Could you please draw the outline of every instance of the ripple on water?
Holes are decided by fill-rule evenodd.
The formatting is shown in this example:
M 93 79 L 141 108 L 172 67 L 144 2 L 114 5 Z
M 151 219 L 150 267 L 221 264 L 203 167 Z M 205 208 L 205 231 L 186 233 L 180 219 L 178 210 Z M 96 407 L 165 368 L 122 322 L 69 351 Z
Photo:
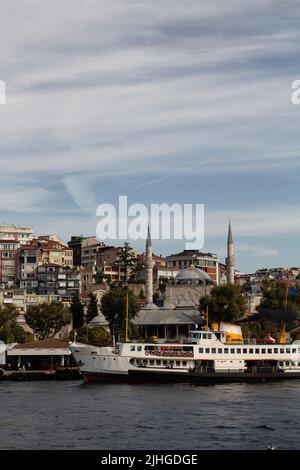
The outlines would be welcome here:
M 270 437 L 275 446 L 281 449 L 299 448 L 300 436 L 298 422 L 300 415 L 300 381 L 280 384 L 261 384 L 257 385 L 237 384 L 222 384 L 203 387 L 183 384 L 154 386 L 150 385 L 128 385 L 96 384 L 91 386 L 77 382 L 31 382 L 24 383 L 0 382 L 1 419 L 0 428 L 1 448 L 10 449 L 54 448 L 95 449 L 146 449 L 150 448 L 164 449 L 265 449 L 270 443 Z

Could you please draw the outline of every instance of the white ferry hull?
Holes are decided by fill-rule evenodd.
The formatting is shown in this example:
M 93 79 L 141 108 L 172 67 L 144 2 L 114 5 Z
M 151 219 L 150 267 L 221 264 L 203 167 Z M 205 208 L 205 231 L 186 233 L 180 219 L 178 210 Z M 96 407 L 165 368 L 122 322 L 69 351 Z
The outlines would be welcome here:
M 254 382 L 279 381 L 289 379 L 300 379 L 300 366 L 285 368 L 277 366 L 282 362 L 273 360 L 271 356 L 267 357 L 267 361 L 261 361 L 262 352 L 256 353 L 252 360 L 253 366 L 246 353 L 246 360 L 241 360 L 241 356 L 233 360 L 226 359 L 220 355 L 214 361 L 208 360 L 208 356 L 202 357 L 195 346 L 162 345 L 157 348 L 164 348 L 162 355 L 155 351 L 146 348 L 153 348 L 153 345 L 138 346 L 133 343 L 131 347 L 128 343 L 120 346 L 124 350 L 118 351 L 110 347 L 102 348 L 81 344 L 72 344 L 70 348 L 73 355 L 80 368 L 83 377 L 86 382 L 131 382 L 135 383 L 156 382 L 160 383 L 169 382 L 217 383 L 228 382 Z M 287 361 L 290 357 L 288 353 L 278 351 L 278 359 Z M 176 352 L 176 348 L 186 349 L 190 348 L 194 352 Z M 129 354 L 133 348 L 140 348 L 135 350 L 133 354 Z M 214 368 L 210 367 L 213 362 Z

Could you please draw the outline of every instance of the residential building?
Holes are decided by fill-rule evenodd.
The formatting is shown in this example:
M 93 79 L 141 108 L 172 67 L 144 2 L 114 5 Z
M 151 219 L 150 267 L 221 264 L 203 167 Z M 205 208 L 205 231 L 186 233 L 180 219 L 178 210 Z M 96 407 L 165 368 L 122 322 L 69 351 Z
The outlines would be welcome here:
M 69 268 L 69 267 L 60 266 L 52 263 L 44 264 L 37 267 L 38 294 L 43 295 L 57 295 L 65 299 L 71 299 L 75 294 L 79 294 L 80 290 L 80 272 Z
M 97 264 L 97 254 L 100 249 L 100 248 L 104 246 L 104 244 L 97 241 L 98 240 L 94 237 L 88 237 L 90 238 L 86 238 L 81 241 L 81 266 L 85 268 L 94 268 Z
M 81 266 L 82 262 L 82 242 L 92 237 L 74 236 L 72 236 L 70 241 L 68 243 L 68 247 L 73 250 L 73 263 L 75 267 Z M 97 239 L 93 238 L 94 242 L 95 241 Z
M 18 250 L 20 243 L 16 240 L 8 240 L 4 239 L 0 241 L 0 285 L 3 287 L 9 287 L 17 284 L 18 278 Z
M 19 253 L 19 284 L 21 288 L 25 288 L 30 293 L 37 292 L 38 287 L 37 268 L 44 264 L 53 264 L 71 268 L 73 264 L 73 252 L 70 248 L 52 240 L 34 239 L 28 244 L 20 246 Z
M 13 240 L 18 242 L 22 245 L 28 243 L 33 237 L 33 230 L 31 227 L 27 226 L 18 226 L 11 224 L 1 224 L 0 227 L 0 239 L 3 240 Z

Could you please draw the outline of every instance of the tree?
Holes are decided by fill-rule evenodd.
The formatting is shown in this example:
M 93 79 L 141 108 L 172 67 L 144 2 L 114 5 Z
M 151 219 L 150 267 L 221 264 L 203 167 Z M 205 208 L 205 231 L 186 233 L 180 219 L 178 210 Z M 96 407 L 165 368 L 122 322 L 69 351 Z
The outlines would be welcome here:
M 83 306 L 81 302 L 79 294 L 77 292 L 72 299 L 72 302 L 70 308 L 72 316 L 73 324 L 73 328 L 75 329 L 79 328 L 84 325 L 84 311 Z
M 42 339 L 54 337 L 61 329 L 63 327 L 67 325 L 71 322 L 71 316 L 70 309 L 61 302 L 56 301 L 52 301 L 52 302 L 40 304 L 40 305 L 29 307 L 29 308 L 25 316 L 27 324 L 30 326 L 39 339 Z
M 263 329 L 269 329 L 272 324 L 279 330 L 284 318 L 285 310 L 285 305 L 286 283 L 278 281 L 272 280 L 270 281 L 264 281 L 261 286 L 262 298 L 260 306 L 257 309 L 258 313 L 255 318 L 263 325 Z M 300 320 L 300 285 L 296 284 L 295 289 L 292 296 L 289 290 L 288 299 L 286 321 L 287 330 L 295 327 L 297 320 Z
M 112 336 L 115 336 L 119 341 L 122 335 L 124 335 L 125 327 L 126 302 L 127 292 L 128 294 L 128 317 L 131 321 L 136 315 L 139 310 L 139 305 L 137 301 L 136 297 L 132 291 L 128 290 L 128 287 L 113 286 L 108 293 L 103 296 L 101 303 L 101 310 L 104 316 L 108 322 Z
M 19 313 L 14 305 L 8 305 L 4 307 L 0 306 L 0 339 L 6 343 L 12 343 L 16 342 L 19 343 L 23 343 L 32 339 L 32 335 L 24 330 L 21 326 L 16 323 L 17 318 Z
M 89 343 L 94 344 L 98 346 L 112 346 L 112 338 L 109 332 L 108 332 L 102 327 L 93 327 L 86 329 L 88 327 L 84 326 L 76 330 L 77 335 L 75 340 L 82 343 Z M 72 341 L 74 338 L 74 331 L 72 331 L 69 336 Z
M 209 318 L 210 323 L 215 321 L 216 322 L 224 321 L 231 322 L 236 320 L 244 315 L 247 307 L 245 299 L 240 290 L 239 286 L 228 284 L 229 285 L 214 286 L 211 291 L 211 295 L 202 297 L 200 300 L 200 311 L 205 312 L 208 306 Z
M 117 254 L 117 259 L 116 264 L 117 264 L 124 269 L 124 282 L 128 282 L 129 277 L 136 266 L 136 257 L 134 252 L 133 249 L 128 242 L 124 242 L 124 247 L 120 248 Z
M 96 296 L 93 294 L 91 294 L 87 310 L 86 317 L 86 323 L 89 324 L 92 320 L 92 319 L 98 315 L 98 304 Z

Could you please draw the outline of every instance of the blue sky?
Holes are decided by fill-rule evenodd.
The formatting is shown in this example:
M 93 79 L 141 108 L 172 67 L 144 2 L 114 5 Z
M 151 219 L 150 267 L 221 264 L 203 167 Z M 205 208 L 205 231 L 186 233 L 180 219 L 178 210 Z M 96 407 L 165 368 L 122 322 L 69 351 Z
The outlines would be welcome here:
M 222 258 L 225 254 L 228 218 L 231 218 L 239 270 L 249 272 L 259 267 L 300 265 L 299 148 L 300 107 L 291 103 L 291 82 L 300 78 L 300 6 L 298 1 L 246 0 L 213 1 L 189 0 L 138 1 L 66 0 L 58 1 L 0 0 L 0 77 L 7 85 L 7 104 L 0 107 L 0 221 L 31 224 L 38 233 L 57 233 L 67 240 L 71 234 L 94 234 L 97 220 L 94 213 L 99 203 L 116 202 L 119 195 L 128 195 L 129 202 L 152 203 L 162 202 L 201 203 L 205 205 L 205 250 L 216 252 Z M 155 242 L 155 252 L 165 254 L 183 249 L 184 241 L 164 242 Z

